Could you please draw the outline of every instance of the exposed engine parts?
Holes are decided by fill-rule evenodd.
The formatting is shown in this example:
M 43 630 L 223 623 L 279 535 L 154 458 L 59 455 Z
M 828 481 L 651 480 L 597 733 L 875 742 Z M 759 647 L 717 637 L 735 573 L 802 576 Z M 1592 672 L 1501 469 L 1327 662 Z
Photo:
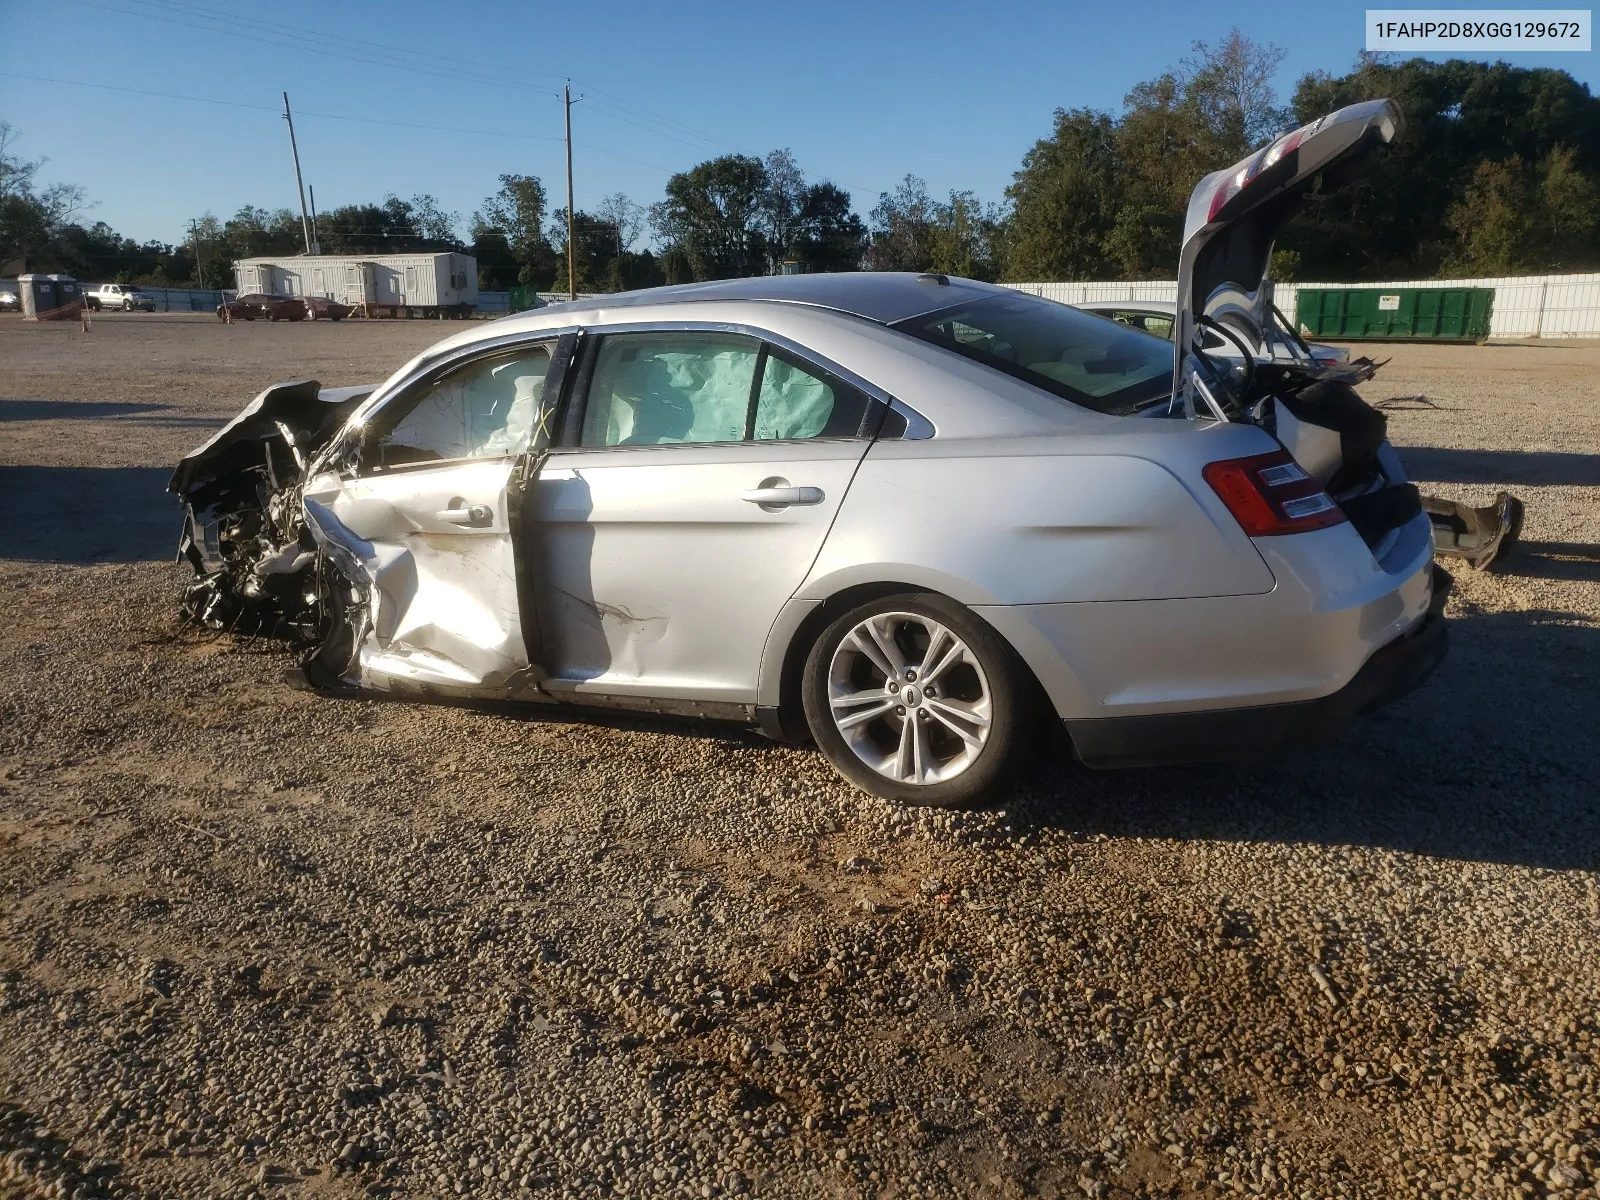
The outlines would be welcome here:
M 185 512 L 179 552 L 194 568 L 195 576 L 179 603 L 186 619 L 215 630 L 281 639 L 305 651 L 302 668 L 317 686 L 335 686 L 349 675 L 368 606 L 359 581 L 338 570 L 306 524 L 301 493 L 307 462 L 339 429 L 350 412 L 372 389 L 366 388 L 323 390 L 315 380 L 276 385 L 263 391 L 228 426 L 178 464 L 168 488 L 184 500 Z

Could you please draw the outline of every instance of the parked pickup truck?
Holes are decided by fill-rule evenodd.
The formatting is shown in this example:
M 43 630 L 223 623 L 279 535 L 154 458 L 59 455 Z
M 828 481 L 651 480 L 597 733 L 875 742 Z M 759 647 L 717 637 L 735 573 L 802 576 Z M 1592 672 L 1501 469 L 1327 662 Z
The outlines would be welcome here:
M 85 298 L 90 310 L 111 309 L 125 311 L 155 311 L 155 300 L 132 284 L 108 283 L 85 291 Z

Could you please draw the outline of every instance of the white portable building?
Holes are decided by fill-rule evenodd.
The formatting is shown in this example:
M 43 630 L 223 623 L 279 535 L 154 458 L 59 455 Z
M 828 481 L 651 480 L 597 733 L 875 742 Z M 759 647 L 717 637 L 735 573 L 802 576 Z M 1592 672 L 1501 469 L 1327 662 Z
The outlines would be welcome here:
M 478 302 L 477 263 L 472 255 L 449 252 L 384 255 L 338 256 L 327 255 L 243 259 L 233 264 L 239 294 L 256 292 L 293 297 L 322 296 L 349 305 L 404 310 L 421 310 L 425 314 L 472 311 Z

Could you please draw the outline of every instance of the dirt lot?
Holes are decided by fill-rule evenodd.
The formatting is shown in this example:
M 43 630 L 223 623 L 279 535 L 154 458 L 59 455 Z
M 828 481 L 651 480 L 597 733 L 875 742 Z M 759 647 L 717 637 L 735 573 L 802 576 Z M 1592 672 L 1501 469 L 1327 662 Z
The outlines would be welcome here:
M 1505 485 L 1527 500 L 1526 544 L 1493 575 L 1462 575 L 1451 605 L 1453 652 L 1430 688 L 1360 724 L 1326 752 L 1232 766 L 1089 774 L 1058 749 L 1042 757 L 1005 811 L 952 815 L 900 812 L 844 787 L 818 757 L 731 728 L 318 698 L 282 684 L 283 654 L 175 632 L 174 512 L 161 492 L 170 463 L 267 382 L 311 375 L 330 385 L 373 381 L 451 327 L 418 322 L 222 326 L 209 318 L 102 316 L 92 330 L 0 323 L 0 1196 L 437 1195 L 808 1196 L 1595 1196 L 1600 1150 L 1600 347 L 1397 347 L 1368 398 L 1426 392 L 1440 407 L 1392 413 L 1392 435 L 1430 490 L 1483 498 Z

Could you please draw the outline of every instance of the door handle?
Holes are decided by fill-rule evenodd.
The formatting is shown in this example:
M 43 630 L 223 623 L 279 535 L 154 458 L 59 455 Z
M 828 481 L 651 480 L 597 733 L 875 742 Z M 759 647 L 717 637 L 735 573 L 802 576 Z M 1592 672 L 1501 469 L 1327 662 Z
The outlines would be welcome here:
M 460 526 L 475 527 L 487 526 L 492 523 L 493 515 L 489 506 L 480 504 L 461 507 L 454 507 L 436 512 L 436 519 Z
M 785 507 L 793 505 L 809 506 L 821 503 L 824 498 L 824 493 L 820 488 L 809 486 L 791 487 L 768 486 L 745 491 L 741 493 L 741 500 L 765 507 Z

